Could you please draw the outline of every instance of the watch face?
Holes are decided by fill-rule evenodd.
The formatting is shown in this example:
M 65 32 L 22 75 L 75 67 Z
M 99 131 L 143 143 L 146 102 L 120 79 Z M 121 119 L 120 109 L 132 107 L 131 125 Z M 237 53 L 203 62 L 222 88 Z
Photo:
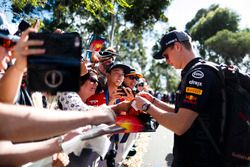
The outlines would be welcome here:
M 147 111 L 149 107 L 150 104 L 144 103 L 142 106 L 142 111 Z

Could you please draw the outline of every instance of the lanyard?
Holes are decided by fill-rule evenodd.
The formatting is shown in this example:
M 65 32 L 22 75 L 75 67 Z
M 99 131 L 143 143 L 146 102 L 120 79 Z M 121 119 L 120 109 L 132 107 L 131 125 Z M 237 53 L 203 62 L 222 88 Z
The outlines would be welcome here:
M 109 103 L 109 96 L 108 85 L 106 84 L 104 91 L 105 95 L 106 105 L 110 104 Z M 114 104 L 116 104 L 120 103 L 120 99 L 116 99 L 116 103 Z

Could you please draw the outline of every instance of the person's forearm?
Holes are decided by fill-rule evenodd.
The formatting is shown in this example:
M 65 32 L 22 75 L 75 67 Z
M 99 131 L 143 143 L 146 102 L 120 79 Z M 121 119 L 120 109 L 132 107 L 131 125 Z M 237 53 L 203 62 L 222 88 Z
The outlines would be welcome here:
M 19 69 L 14 65 L 8 69 L 0 81 L 0 90 L 1 94 L 0 98 L 0 102 L 6 102 L 4 103 L 14 104 L 16 101 L 19 89 L 20 89 L 21 81 L 22 83 L 23 71 L 20 69 Z
M 170 112 L 174 112 L 174 107 L 164 102 L 159 100 L 156 98 L 155 97 L 152 103 L 159 108 L 165 111 Z
M 2 147 L 0 142 L 1 149 L 0 153 L 0 157 L 1 161 L 0 162 L 0 166 L 15 166 L 24 164 L 29 162 L 33 162 L 52 155 L 55 153 L 60 152 L 61 150 L 59 143 L 57 138 L 52 138 L 54 139 L 51 139 L 39 142 L 35 142 L 16 144 L 12 144 L 11 142 L 7 143 L 2 143 Z
M 198 113 L 195 112 L 189 109 L 184 108 L 180 108 L 177 113 L 169 112 L 167 112 L 158 108 L 154 105 L 151 104 L 148 110 L 147 111 L 151 116 L 155 118 L 158 123 L 169 129 L 175 133 L 175 134 L 180 135 L 184 134 L 192 125 L 195 120 L 198 116 Z
M 40 109 L 32 107 L 20 106 L 8 105 L 0 103 L 0 140 L 23 141 L 29 141 L 31 140 L 42 139 L 61 134 L 68 131 L 82 126 L 89 125 L 94 125 L 102 123 L 110 123 L 114 121 L 114 117 L 110 112 L 110 115 L 105 112 L 97 111 L 75 112 L 74 111 L 68 112 L 56 111 L 52 112 L 48 110 L 44 109 Z
M 153 105 L 151 105 L 148 110 L 147 113 L 149 113 L 152 117 L 156 119 L 157 122 L 166 128 L 167 128 L 174 132 L 177 132 L 179 127 L 178 128 L 178 124 L 180 124 L 177 119 L 179 118 L 175 116 L 177 115 L 176 114 L 172 112 L 166 112 L 166 110 L 159 109 L 159 108 Z

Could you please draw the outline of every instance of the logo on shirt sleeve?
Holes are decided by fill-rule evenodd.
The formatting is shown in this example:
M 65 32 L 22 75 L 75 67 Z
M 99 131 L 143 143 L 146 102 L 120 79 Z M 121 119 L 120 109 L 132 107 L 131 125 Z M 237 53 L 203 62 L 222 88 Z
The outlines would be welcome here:
M 186 87 L 186 93 L 190 93 L 200 95 L 202 95 L 203 91 L 204 90 L 196 88 L 190 87 Z

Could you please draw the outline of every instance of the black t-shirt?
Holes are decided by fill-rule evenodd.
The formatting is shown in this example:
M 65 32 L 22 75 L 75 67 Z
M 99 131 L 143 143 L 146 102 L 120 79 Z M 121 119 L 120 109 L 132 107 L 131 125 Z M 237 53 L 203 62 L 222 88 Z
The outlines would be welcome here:
M 196 68 L 190 73 L 186 76 L 188 70 L 202 59 L 200 58 L 195 58 L 186 65 L 181 74 L 182 80 L 180 84 L 176 93 L 176 106 L 175 110 L 177 113 L 179 108 L 186 108 L 198 113 L 200 118 L 203 120 L 206 126 L 217 143 L 218 143 L 220 134 L 221 110 L 222 99 L 221 98 L 221 87 L 219 79 L 214 71 L 207 67 Z M 174 139 L 174 146 L 173 153 L 174 157 L 173 166 L 180 167 L 178 166 L 187 167 L 215 167 L 220 166 L 219 158 L 205 133 L 197 119 L 193 123 L 189 130 L 180 136 L 175 134 Z M 185 76 L 186 80 L 184 82 Z

